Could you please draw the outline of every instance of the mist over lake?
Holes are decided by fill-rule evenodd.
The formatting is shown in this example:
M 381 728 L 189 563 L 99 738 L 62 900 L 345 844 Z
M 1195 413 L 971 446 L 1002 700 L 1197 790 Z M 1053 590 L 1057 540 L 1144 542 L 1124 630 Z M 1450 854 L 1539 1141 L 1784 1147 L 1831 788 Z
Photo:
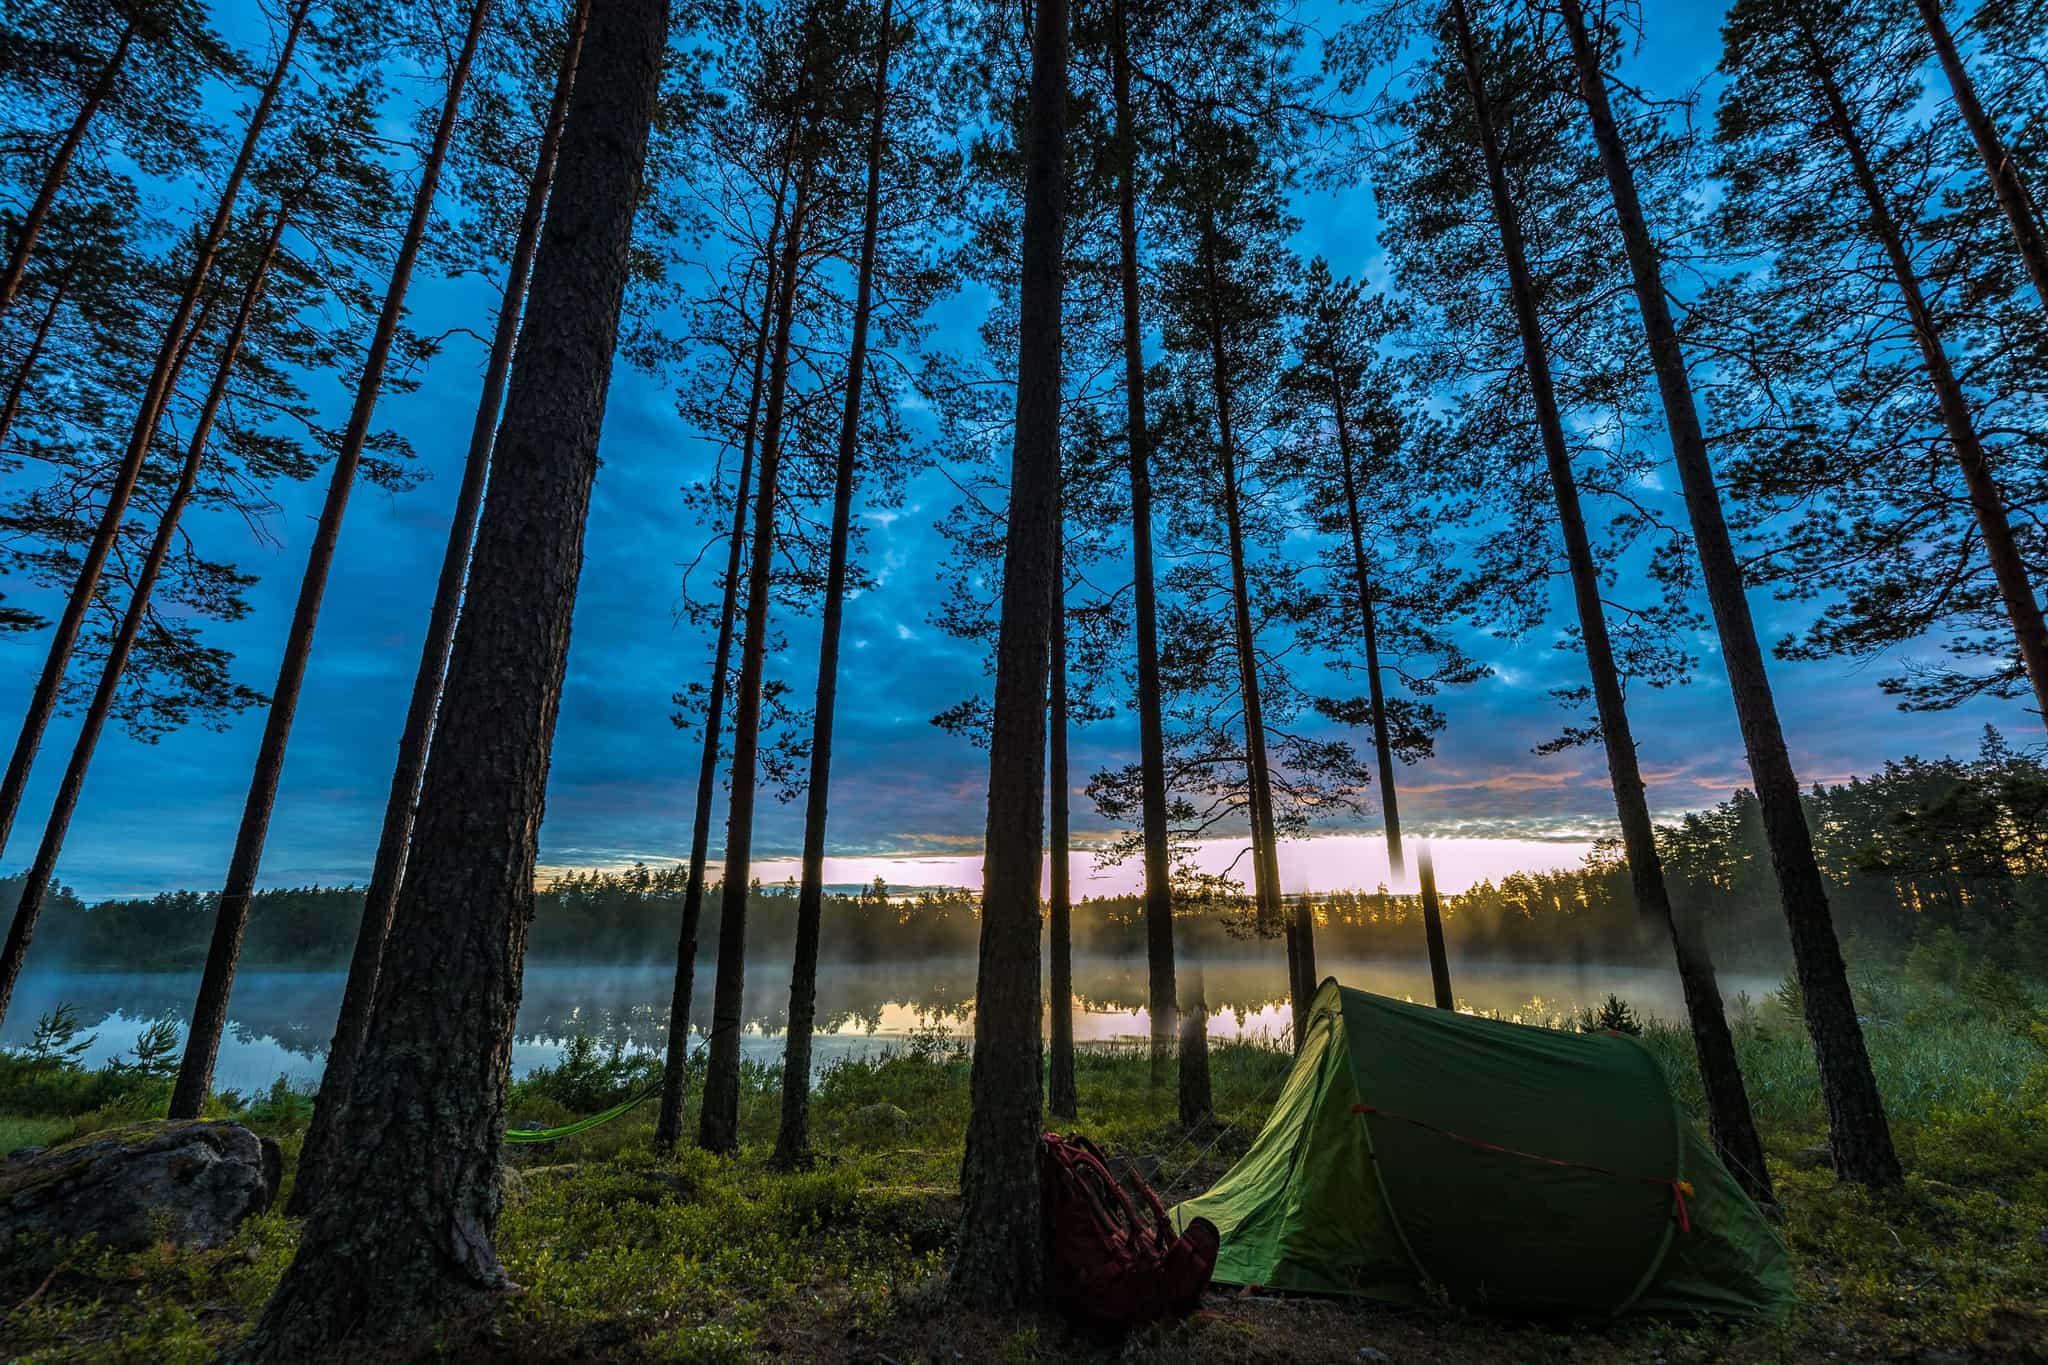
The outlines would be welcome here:
M 828 964 L 821 968 L 814 1070 L 841 1058 L 903 1045 L 914 1032 L 934 1030 L 971 1040 L 975 975 L 972 958 L 950 957 L 917 962 Z M 631 1052 L 658 1052 L 665 1035 L 673 976 L 667 965 L 545 964 L 528 969 L 513 1048 L 515 1076 L 554 1062 L 578 1032 Z M 339 971 L 254 971 L 240 975 L 217 1069 L 217 1087 L 249 1093 L 284 1077 L 300 1087 L 317 1085 L 344 981 Z M 1572 1015 L 1614 993 L 1650 1016 L 1683 1023 L 1683 1003 L 1676 972 L 1654 967 L 1601 963 L 1453 962 L 1459 1007 L 1534 1022 Z M 169 1012 L 183 1022 L 193 997 L 196 974 L 58 971 L 26 974 L 0 1036 L 0 1047 L 26 1044 L 40 1014 L 69 1002 L 96 1040 L 84 1059 L 93 1066 L 128 1051 L 148 1022 Z M 1205 965 L 1211 1036 L 1280 1039 L 1287 1028 L 1284 955 L 1277 946 Z M 1076 1041 L 1097 1046 L 1142 1039 L 1148 1027 L 1143 964 L 1098 957 L 1075 959 Z M 788 986 L 786 969 L 762 967 L 747 974 L 744 1057 L 780 1065 Z M 1428 964 L 1417 959 L 1328 960 L 1321 970 L 1350 985 L 1399 998 L 1428 999 Z M 1723 973 L 1723 994 L 1760 999 L 1777 987 L 1779 978 L 1761 973 Z M 693 1048 L 710 1024 L 710 992 L 699 988 L 692 1012 Z

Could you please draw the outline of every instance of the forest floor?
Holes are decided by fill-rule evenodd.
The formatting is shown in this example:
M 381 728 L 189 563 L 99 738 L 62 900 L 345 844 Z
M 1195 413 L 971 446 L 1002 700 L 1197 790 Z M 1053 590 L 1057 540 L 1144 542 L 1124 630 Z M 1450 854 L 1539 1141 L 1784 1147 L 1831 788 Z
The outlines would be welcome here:
M 651 1107 L 560 1145 L 515 1148 L 499 1248 L 520 1290 L 477 1319 L 448 1325 L 417 1357 L 445 1361 L 734 1361 L 784 1359 L 851 1362 L 1124 1360 L 1140 1362 L 1431 1362 L 1574 1361 L 1679 1365 L 1711 1361 L 2048 1361 L 2048 1021 L 2037 990 L 1989 968 L 1959 969 L 1941 982 L 1894 967 L 1858 979 L 1871 1050 L 1909 1176 L 1903 1190 L 1876 1197 L 1836 1183 L 1827 1167 L 1817 1091 L 1795 997 L 1737 1006 L 1736 1032 L 1785 1211 L 1780 1229 L 1800 1269 L 1802 1304 L 1782 1321 L 1729 1324 L 1645 1318 L 1573 1323 L 1504 1321 L 1447 1307 L 1422 1311 L 1217 1290 L 1194 1320 L 1107 1345 L 1073 1335 L 1057 1318 L 963 1314 L 944 1295 L 967 1105 L 967 1059 L 938 1033 L 879 1056 L 834 1065 L 815 1090 L 816 1167 L 788 1175 L 767 1168 L 779 1096 L 771 1073 L 748 1076 L 741 1157 L 650 1155 Z M 28 1362 L 207 1361 L 246 1329 L 291 1256 L 298 1226 L 274 1212 L 248 1221 L 230 1245 L 215 1251 L 78 1252 L 60 1266 L 0 1261 L 0 1358 Z M 1153 1175 L 1169 1200 L 1202 1191 L 1251 1143 L 1289 1062 L 1273 1050 L 1233 1045 L 1214 1049 L 1218 1127 L 1190 1135 L 1174 1119 L 1172 1089 L 1150 1089 L 1142 1057 L 1088 1052 L 1080 1064 L 1081 1130 Z M 0 1151 L 133 1120 L 153 1102 L 147 1089 L 85 1111 L 62 1096 L 99 1097 L 88 1073 L 63 1084 L 29 1084 L 12 1058 L 0 1073 Z M 585 1047 L 514 1088 L 512 1117 L 546 1123 L 591 1110 L 643 1084 L 641 1064 Z M 293 1156 L 306 1102 L 282 1088 L 252 1102 L 225 1096 L 219 1109 L 278 1137 Z M 1654 1025 L 1643 1035 L 1696 1113 L 1698 1100 L 1686 1034 Z

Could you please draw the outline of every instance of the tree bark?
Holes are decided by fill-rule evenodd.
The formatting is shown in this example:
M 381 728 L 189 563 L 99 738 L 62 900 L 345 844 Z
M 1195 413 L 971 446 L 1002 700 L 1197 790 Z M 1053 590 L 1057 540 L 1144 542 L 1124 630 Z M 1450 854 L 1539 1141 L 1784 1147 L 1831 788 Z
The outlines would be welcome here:
M 282 46 L 256 106 L 208 228 L 196 248 L 194 260 L 156 356 L 121 465 L 107 491 L 107 500 L 49 648 L 0 787 L 0 848 L 6 844 L 45 728 L 54 709 L 79 631 L 97 592 L 98 582 L 177 379 L 192 320 L 233 217 L 235 203 L 292 61 L 313 0 L 298 0 L 291 10 Z
M 779 274 L 777 316 L 750 553 L 747 603 L 734 731 L 734 740 L 712 1025 L 697 1142 L 704 1150 L 727 1154 L 737 1149 L 740 1051 L 745 961 L 744 942 L 751 873 L 751 843 L 754 815 L 777 489 L 788 381 L 790 343 L 805 223 L 815 165 L 807 152 L 797 182 Z M 809 66 L 802 77 L 808 93 Z
M 970 1106 L 961 1179 L 961 1225 L 950 1285 L 960 1301 L 994 1310 L 1036 1306 L 1043 1292 L 1045 1271 L 1037 1152 L 1042 1123 L 1039 875 L 1042 863 L 1047 689 L 1055 586 L 1060 575 L 1063 249 L 1066 191 L 1068 0 L 1039 0 L 1034 9 L 1027 125 L 1020 295 L 1017 399 L 995 681 Z
M 1140 727 L 1140 775 L 1149 1012 L 1152 1039 L 1150 1081 L 1155 1087 L 1164 1083 L 1167 1057 L 1173 1036 L 1176 999 L 1168 803 L 1152 528 L 1152 497 L 1149 471 L 1150 441 L 1146 418 L 1138 238 L 1135 217 L 1137 146 L 1131 116 L 1130 62 L 1127 41 L 1125 0 L 1114 0 L 1112 10 L 1119 259 L 1131 521 L 1138 712 Z
M 1446 1010 L 1455 1010 L 1455 1001 L 1449 974 L 1445 941 L 1431 848 L 1426 841 L 1417 846 L 1417 863 L 1420 902 L 1422 910 L 1435 1007 Z
M 848 566 L 850 527 L 878 239 L 892 19 L 890 0 L 881 0 L 873 108 L 869 137 L 862 235 L 843 412 L 836 456 L 833 510 L 821 631 L 794 956 L 786 1034 L 781 1116 L 774 1156 L 777 1165 L 792 1167 L 808 1162 L 811 1047 L 816 1011 L 816 985 L 824 889 L 823 874 L 838 666 Z
M 10 384 L 4 406 L 0 406 L 0 451 L 4 451 L 6 441 L 19 414 L 28 384 L 41 357 L 69 286 L 72 270 L 68 266 L 54 282 L 49 300 L 32 336 L 30 345 Z
M 1062 542 L 1051 617 L 1048 724 L 1048 821 L 1047 844 L 1049 870 L 1048 953 L 1050 1008 L 1048 1107 L 1054 1117 L 1069 1119 L 1077 1118 L 1078 1104 L 1075 1070 L 1073 1018 L 1070 799 L 1068 667 L 1063 525 L 1056 532 Z
M 83 721 L 32 864 L 24 880 L 0 962 L 0 1016 L 4 1016 L 54 876 L 55 869 L 100 735 L 113 707 L 133 644 L 146 620 L 152 591 L 177 535 L 180 519 L 195 490 L 216 417 L 288 221 L 289 207 L 281 206 L 244 290 L 238 310 L 224 343 L 213 380 L 198 414 L 180 473 L 139 571 Z
M 785 157 L 765 248 L 762 311 L 755 339 L 747 414 L 743 431 L 714 660 L 705 713 L 705 731 L 697 782 L 691 851 L 680 927 L 665 1056 L 663 1087 L 654 1141 L 656 1152 L 671 1156 L 680 1140 L 688 1077 L 688 1044 L 696 959 L 705 893 L 705 879 L 731 648 L 738 605 L 738 590 L 747 542 L 747 517 L 758 420 L 766 380 L 767 348 L 778 312 L 777 264 L 790 165 Z
M 1820 91 L 1829 124 L 1850 160 L 1853 177 L 1868 208 L 1871 230 L 1884 251 L 1904 303 L 1958 465 L 1961 469 L 1980 534 L 2043 722 L 2048 725 L 2048 629 L 2014 536 L 2005 503 L 1975 427 L 1967 398 L 1955 374 L 1899 226 L 1878 181 L 1866 147 L 1821 44 L 1810 30 L 1801 30 L 1813 77 Z
M 423 163 L 410 216 L 330 476 L 330 482 L 295 608 L 215 922 L 185 1050 L 169 1109 L 172 1118 L 197 1118 L 210 1088 L 240 948 L 327 580 L 360 457 L 365 446 L 416 258 L 426 233 L 442 167 L 459 116 L 463 91 L 489 14 L 491 0 L 475 0 L 462 49 L 453 66 L 431 149 Z
M 1351 438 L 1347 420 L 1347 406 L 1341 379 L 1332 368 L 1334 415 L 1339 444 L 1348 527 L 1363 630 L 1371 718 L 1391 879 L 1397 887 L 1405 882 L 1406 871 L 1402 848 L 1393 757 L 1378 650 L 1376 614 L 1373 589 L 1365 549 Z
M 339 1112 L 347 1103 L 385 941 L 395 909 L 418 794 L 463 593 L 477 519 L 484 494 L 492 444 L 520 322 L 590 2 L 581 0 L 571 15 L 564 53 L 515 237 L 479 401 L 393 775 L 361 921 L 320 1086 L 302 1148 L 288 1214 L 302 1217 L 319 1196 L 334 1157 L 333 1142 Z
M 1676 328 L 1667 301 L 1659 258 L 1641 207 L 1630 160 L 1609 104 L 1603 71 L 1578 0 L 1560 0 L 1582 93 L 1617 214 L 1691 524 L 1788 924 L 1820 925 L 1833 941 L 1831 914 L 1746 594 L 1741 567 L 1732 544 Z M 1689 904 L 1673 905 L 1668 919 L 1717 1150 L 1742 1187 L 1761 1204 L 1775 1199 L 1698 910 Z M 1852 1085 L 1869 1083 L 1868 1063 L 1850 1061 Z
M 1230 563 L 1234 647 L 1238 660 L 1246 739 L 1246 760 L 1254 876 L 1254 901 L 1259 925 L 1267 932 L 1279 925 L 1286 938 L 1290 1003 L 1298 1040 L 1313 991 L 1305 988 L 1301 916 L 1286 914 L 1277 869 L 1277 838 L 1257 664 L 1255 632 L 1250 614 L 1248 568 L 1245 553 L 1227 358 L 1220 317 L 1221 293 L 1217 274 L 1214 224 L 1205 223 L 1202 250 L 1207 291 L 1206 328 L 1210 351 L 1212 399 L 1216 410 Z
M 295 1360 L 403 1339 L 511 1289 L 496 1256 L 500 1144 L 547 772 L 559 706 L 587 517 L 649 129 L 656 105 L 668 24 L 666 0 L 593 0 L 576 84 L 510 382 L 407 867 L 328 1195 L 313 1208 L 295 1256 L 251 1336 L 231 1358 L 245 1363 Z
M 136 35 L 136 22 L 131 16 L 125 25 L 101 72 L 59 144 L 36 195 L 27 212 L 0 280 L 0 317 L 5 315 L 19 294 L 34 247 L 68 175 L 69 169 L 93 119 L 113 90 Z
M 2048 243 L 2044 238 L 2038 210 L 2017 164 L 1981 102 L 1942 13 L 1941 0 L 1916 0 L 1930 39 L 1949 84 L 1959 112 L 1976 145 L 1995 196 L 2006 217 L 2030 279 L 2044 307 L 2048 311 Z

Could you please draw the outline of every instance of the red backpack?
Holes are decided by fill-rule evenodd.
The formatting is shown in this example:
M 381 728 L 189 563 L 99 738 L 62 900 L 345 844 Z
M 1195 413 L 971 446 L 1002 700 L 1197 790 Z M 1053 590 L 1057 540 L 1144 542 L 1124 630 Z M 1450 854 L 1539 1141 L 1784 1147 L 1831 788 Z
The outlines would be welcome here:
M 1205 1219 L 1195 1218 L 1177 1235 L 1159 1198 L 1134 1171 L 1130 1177 L 1144 1205 L 1143 1211 L 1113 1174 L 1099 1149 L 1086 1138 L 1046 1132 L 1040 1146 L 1041 1195 L 1049 1260 L 1049 1288 L 1054 1304 L 1075 1319 L 1100 1328 L 1120 1331 L 1168 1317 L 1183 1317 L 1195 1310 L 1214 1270 L 1220 1242 L 1216 1227 Z

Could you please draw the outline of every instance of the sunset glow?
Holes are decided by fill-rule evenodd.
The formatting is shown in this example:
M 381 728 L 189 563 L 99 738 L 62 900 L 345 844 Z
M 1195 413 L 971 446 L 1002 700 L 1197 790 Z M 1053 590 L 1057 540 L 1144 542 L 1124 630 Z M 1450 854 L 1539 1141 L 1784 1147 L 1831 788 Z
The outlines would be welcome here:
M 1408 878 L 1398 886 L 1390 875 L 1386 844 L 1379 834 L 1356 834 L 1283 841 L 1279 849 L 1282 886 L 1286 892 L 1390 889 L 1394 891 L 1413 890 L 1415 844 L 1410 841 Z M 1432 841 L 1439 889 L 1449 894 L 1517 872 L 1538 872 L 1578 866 L 1591 849 L 1591 842 L 1500 838 L 1453 838 Z M 892 886 L 963 886 L 980 889 L 980 856 L 877 856 L 827 857 L 823 872 L 828 883 L 868 883 L 878 875 Z M 1077 849 L 1070 861 L 1075 897 L 1135 894 L 1142 885 L 1142 866 L 1135 860 L 1109 868 L 1097 868 L 1094 853 Z M 1210 840 L 1198 845 L 1197 864 L 1205 871 L 1250 877 L 1244 841 Z M 763 859 L 756 867 L 764 886 L 798 876 L 798 859 Z

